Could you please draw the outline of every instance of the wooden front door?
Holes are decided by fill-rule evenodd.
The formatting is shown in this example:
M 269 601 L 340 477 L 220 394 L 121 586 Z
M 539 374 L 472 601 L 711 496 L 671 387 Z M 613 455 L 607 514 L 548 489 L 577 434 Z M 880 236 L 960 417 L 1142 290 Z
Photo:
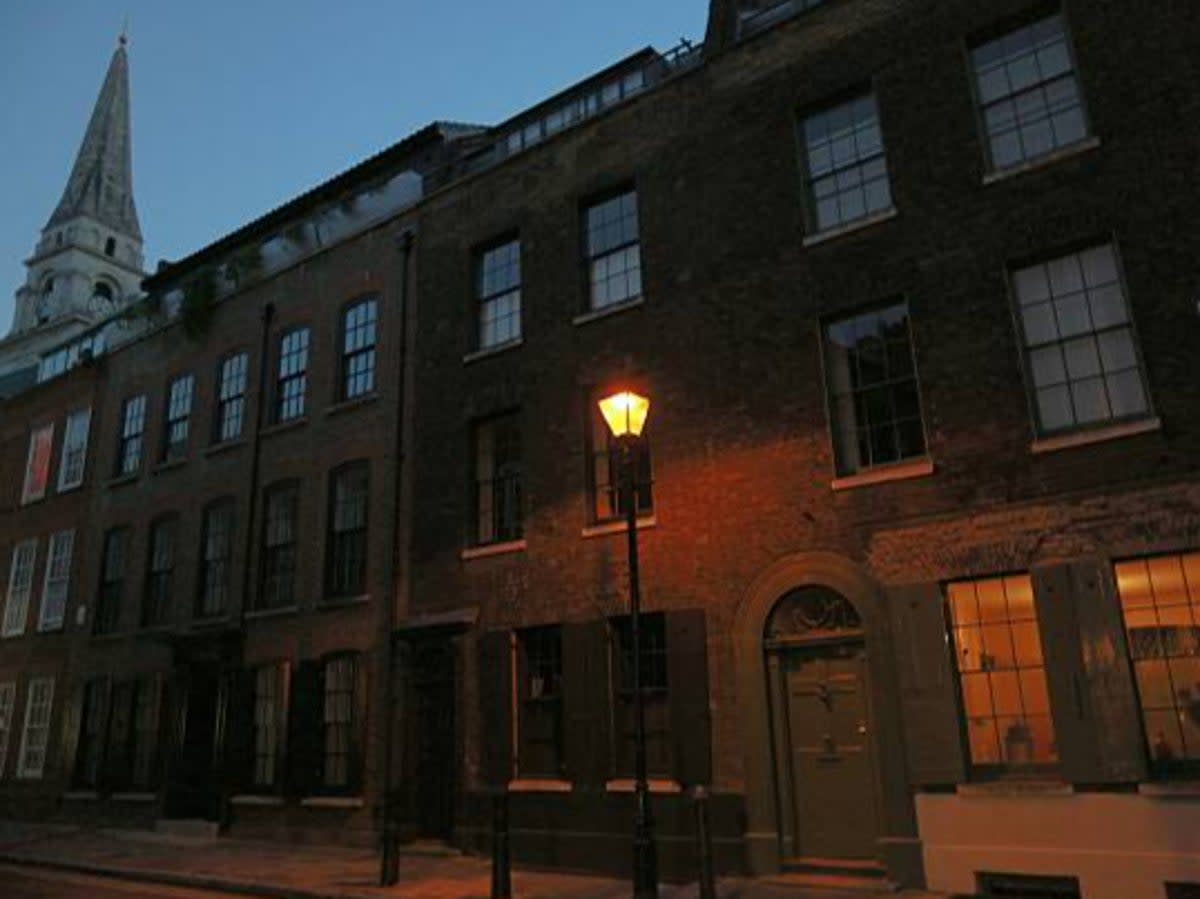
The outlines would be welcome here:
M 455 709 L 456 705 L 455 674 L 455 645 L 450 639 L 431 639 L 416 646 L 413 656 L 414 713 L 412 738 L 415 744 L 417 765 L 416 796 L 418 833 L 420 837 L 447 840 L 453 836 L 458 756 L 455 738 Z
M 786 650 L 781 659 L 782 690 L 790 744 L 791 812 L 794 816 L 795 852 L 798 857 L 836 859 L 874 859 L 877 835 L 874 776 L 866 685 L 866 651 L 861 640 L 817 645 Z
M 165 814 L 171 818 L 198 818 L 216 820 L 219 810 L 218 793 L 214 768 L 220 692 L 219 670 L 216 665 L 192 664 L 176 682 L 176 736 L 169 768 Z

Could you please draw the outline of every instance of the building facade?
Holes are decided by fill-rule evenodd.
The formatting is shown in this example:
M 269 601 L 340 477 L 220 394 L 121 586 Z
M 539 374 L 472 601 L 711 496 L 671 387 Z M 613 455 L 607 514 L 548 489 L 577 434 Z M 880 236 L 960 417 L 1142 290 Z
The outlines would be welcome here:
M 1195 148 L 1194 13 L 1176 4 L 1153 17 L 1099 3 L 713 2 L 704 46 L 637 54 L 492 129 L 436 124 L 149 280 L 162 327 L 60 384 L 95 392 L 86 531 L 65 616 L 69 661 L 46 741 L 65 774 L 44 784 L 48 814 L 103 820 L 207 819 L 235 834 L 370 841 L 382 830 L 483 850 L 493 795 L 507 793 L 518 862 L 623 873 L 632 821 L 632 705 L 624 508 L 615 458 L 594 401 L 617 386 L 651 397 L 650 425 L 636 461 L 649 757 L 661 869 L 671 879 L 694 874 L 692 787 L 710 789 L 717 865 L 724 871 L 830 870 L 955 892 L 1019 890 L 1091 897 L 1178 896 L 1200 883 L 1200 509 L 1196 299 Z M 60 526 L 16 503 L 2 530 L 10 602 L 30 593 L 19 543 Z M 13 421 L 9 458 L 63 402 L 54 382 L 28 394 L 47 414 Z M 38 635 L 0 644 L 0 672 L 20 645 L 41 660 Z

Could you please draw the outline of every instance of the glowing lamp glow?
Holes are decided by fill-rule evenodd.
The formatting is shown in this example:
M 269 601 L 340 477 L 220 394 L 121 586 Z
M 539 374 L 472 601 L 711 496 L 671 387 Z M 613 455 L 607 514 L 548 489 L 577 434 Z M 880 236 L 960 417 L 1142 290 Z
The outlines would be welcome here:
M 651 405 L 649 399 L 629 391 L 623 391 L 600 400 L 598 404 L 606 422 L 613 436 L 618 438 L 626 436 L 640 437 Z

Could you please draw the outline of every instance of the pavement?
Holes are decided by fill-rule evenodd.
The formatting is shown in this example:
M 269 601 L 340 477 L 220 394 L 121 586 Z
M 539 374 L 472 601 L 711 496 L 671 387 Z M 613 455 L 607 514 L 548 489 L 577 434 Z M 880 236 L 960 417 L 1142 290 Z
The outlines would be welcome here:
M 490 892 L 490 860 L 433 847 L 409 847 L 400 856 L 400 884 L 387 888 L 376 886 L 380 861 L 374 851 L 332 846 L 301 846 L 255 841 L 159 834 L 145 831 L 89 829 L 65 825 L 32 825 L 0 821 L 0 862 L 29 869 L 114 878 L 127 881 L 274 899 L 488 899 Z M 815 886 L 784 875 L 765 878 L 722 878 L 718 884 L 718 899 L 864 899 L 901 896 L 905 899 L 939 899 L 939 893 L 848 891 L 836 887 L 846 885 Z M 513 899 L 627 899 L 631 891 L 628 882 L 610 878 L 513 868 L 512 875 Z M 661 886 L 660 899 L 694 899 L 699 893 L 695 883 Z

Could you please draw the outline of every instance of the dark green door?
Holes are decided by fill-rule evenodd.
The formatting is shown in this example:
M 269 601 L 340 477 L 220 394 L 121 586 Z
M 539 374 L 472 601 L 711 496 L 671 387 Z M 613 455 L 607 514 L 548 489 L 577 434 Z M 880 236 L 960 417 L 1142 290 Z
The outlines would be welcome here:
M 874 796 L 874 765 L 871 751 L 869 714 L 866 693 L 866 649 L 860 641 L 800 648 L 787 652 L 784 661 L 786 708 L 790 736 L 793 809 L 798 856 L 809 858 L 872 860 L 876 854 L 877 823 Z

